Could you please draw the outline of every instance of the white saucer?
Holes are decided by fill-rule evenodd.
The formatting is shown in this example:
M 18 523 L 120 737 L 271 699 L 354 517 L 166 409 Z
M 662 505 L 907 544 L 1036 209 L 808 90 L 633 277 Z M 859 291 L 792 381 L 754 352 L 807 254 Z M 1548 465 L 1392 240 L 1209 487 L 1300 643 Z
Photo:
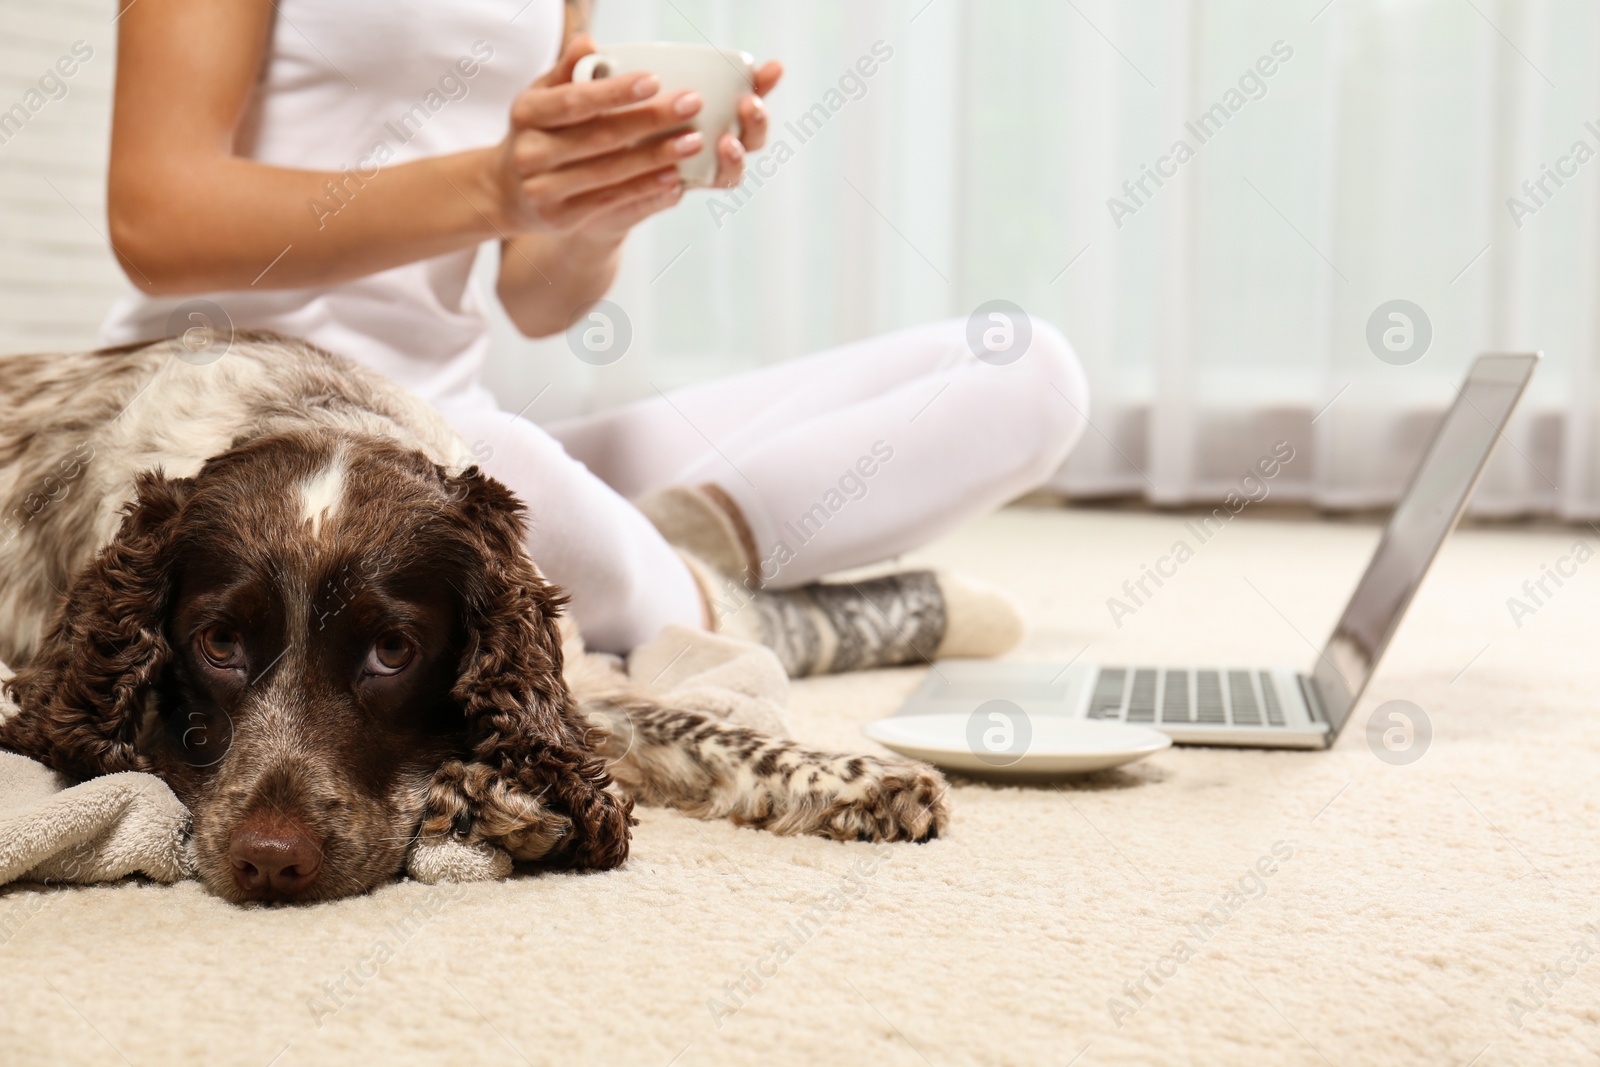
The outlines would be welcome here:
M 1055 715 L 1026 716 L 1018 722 L 978 719 L 975 713 L 896 716 L 866 724 L 864 734 L 898 753 L 949 769 L 980 774 L 1059 775 L 1086 773 L 1120 766 L 1170 747 L 1172 738 L 1156 729 L 1117 722 L 1094 721 Z

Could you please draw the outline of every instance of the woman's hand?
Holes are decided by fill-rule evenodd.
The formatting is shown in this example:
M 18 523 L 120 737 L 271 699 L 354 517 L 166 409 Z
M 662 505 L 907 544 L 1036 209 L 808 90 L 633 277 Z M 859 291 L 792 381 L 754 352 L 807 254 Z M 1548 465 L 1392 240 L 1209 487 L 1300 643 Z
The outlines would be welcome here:
M 691 119 L 703 107 L 699 95 L 689 90 L 655 101 L 660 82 L 643 71 L 575 85 L 571 79 L 576 62 L 596 49 L 589 36 L 574 37 L 555 66 L 514 100 L 510 131 L 502 145 L 500 181 L 509 230 L 525 233 L 563 234 L 580 231 L 590 240 L 618 239 L 642 220 L 677 203 L 683 192 L 675 164 L 701 150 L 704 136 L 694 131 L 661 141 L 656 136 Z M 724 134 L 718 139 L 716 186 L 734 187 L 742 180 L 745 155 L 765 145 L 769 118 L 762 99 L 781 79 L 782 65 L 772 60 L 756 71 L 752 92 L 739 101 L 740 135 Z
M 782 75 L 783 67 L 776 61 L 770 61 L 756 72 L 753 93 L 741 98 L 738 107 L 740 135 L 722 134 L 717 143 L 717 171 L 713 184 L 718 187 L 733 188 L 742 181 L 746 155 L 765 146 L 769 128 L 768 113 L 761 98 L 773 89 Z M 679 198 L 672 196 L 659 200 L 647 198 L 608 209 L 592 218 L 589 232 L 598 238 L 622 235 L 651 215 L 675 205 Z
M 715 187 L 734 188 L 742 182 L 747 153 L 757 151 L 766 145 L 769 127 L 769 114 L 762 98 L 772 91 L 782 77 L 784 67 L 775 59 L 758 68 L 753 79 L 753 92 L 740 99 L 737 111 L 740 124 L 739 134 L 726 133 L 720 136 L 717 145 L 717 170 L 713 183 Z M 652 214 L 674 205 L 678 197 L 669 197 L 663 203 L 647 199 L 604 211 L 593 219 L 595 232 L 623 233 Z
M 574 38 L 552 70 L 519 96 L 513 104 L 511 130 L 496 156 L 504 232 L 512 232 L 502 252 L 496 294 L 515 325 L 527 336 L 544 337 L 568 328 L 573 314 L 606 293 L 617 271 L 623 239 L 641 221 L 680 202 L 684 187 L 675 165 L 701 149 L 704 137 L 696 131 L 663 140 L 659 135 L 691 119 L 703 104 L 692 90 L 657 100 L 659 80 L 641 72 L 573 85 L 572 68 L 595 47 L 586 35 Z M 716 185 L 730 188 L 742 181 L 745 153 L 759 148 L 767 141 L 768 115 L 761 99 L 781 79 L 782 65 L 770 61 L 755 73 L 752 93 L 739 101 L 740 134 L 719 137 Z
M 603 215 L 612 220 L 637 214 L 641 217 L 678 202 L 683 189 L 675 164 L 701 149 L 704 137 L 693 131 L 662 140 L 656 136 L 691 119 L 703 107 L 699 95 L 689 90 L 658 99 L 659 80 L 641 71 L 574 85 L 570 79 L 577 60 L 595 50 L 590 37 L 575 37 L 553 69 L 517 96 L 512 106 L 510 130 L 500 149 L 497 177 L 507 229 L 519 233 L 564 234 L 587 229 Z

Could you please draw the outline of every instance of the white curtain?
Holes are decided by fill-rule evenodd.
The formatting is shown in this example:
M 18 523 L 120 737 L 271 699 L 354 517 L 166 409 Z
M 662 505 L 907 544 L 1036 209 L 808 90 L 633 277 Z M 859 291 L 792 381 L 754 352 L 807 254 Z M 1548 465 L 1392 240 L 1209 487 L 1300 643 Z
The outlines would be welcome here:
M 576 360 L 563 341 L 525 342 L 501 319 L 490 379 L 506 404 L 543 420 L 595 408 L 1005 299 L 1067 330 L 1094 386 L 1093 429 L 1056 479 L 1071 494 L 1139 493 L 1160 504 L 1217 498 L 1280 439 L 1297 454 L 1272 484 L 1276 498 L 1343 508 L 1390 501 L 1475 352 L 1540 347 L 1548 356 L 1477 497 L 1478 512 L 1600 518 L 1596 369 L 1600 356 L 1600 159 L 1576 160 L 1575 143 L 1600 152 L 1600 9 L 1589 0 L 597 0 L 600 38 L 706 40 L 785 60 L 790 71 L 770 103 L 786 158 L 743 197 L 702 193 L 636 234 L 614 299 L 634 321 L 633 348 L 616 364 L 596 369 Z M 110 0 L 0 0 L 0 50 L 9 109 L 81 39 L 95 55 L 0 148 L 0 352 L 87 346 L 120 281 L 104 245 L 103 180 L 114 42 Z M 1407 299 L 1426 312 L 1433 338 L 1421 360 L 1398 367 L 1378 360 L 1365 339 L 1374 310 Z M 1150 165 L 1176 171 L 1136 203 L 1121 188 Z M 1280 43 L 1293 54 L 1241 90 L 1239 80 Z M 1186 128 L 1220 103 L 1225 113 L 1203 142 Z M 1180 137 L 1196 146 L 1192 160 L 1162 164 Z M 1106 203 L 1114 195 L 1136 210 L 1116 221 Z
M 1600 201 L 1600 159 L 1576 161 L 1575 141 L 1600 153 L 1600 10 L 1593 3 L 1526 0 L 929 0 L 804 4 L 791 0 L 600 0 L 601 39 L 712 40 L 784 60 L 790 72 L 770 103 L 786 158 L 738 197 L 701 193 L 636 236 L 615 299 L 635 322 L 634 349 L 613 367 L 583 366 L 559 342 L 530 345 L 503 331 L 493 376 L 514 408 L 550 385 L 530 413 L 553 418 L 932 318 L 966 315 L 987 299 L 1007 299 L 1066 330 L 1087 366 L 1094 388 L 1093 429 L 1055 481 L 1072 495 L 1139 493 L 1160 504 L 1217 499 L 1281 439 L 1296 455 L 1272 484 L 1275 497 L 1339 509 L 1392 501 L 1471 360 L 1479 351 L 1542 348 L 1547 357 L 1477 496 L 1477 513 L 1600 517 L 1595 380 Z M 1367 342 L 1368 319 L 1394 299 L 1421 307 L 1432 332 L 1426 353 L 1403 366 L 1381 361 Z M 879 43 L 893 54 L 868 78 L 839 80 Z M 1148 165 L 1173 176 L 1134 187 Z M 1179 139 L 1194 150 L 1181 165 L 1170 157 Z M 829 117 L 797 125 L 820 102 Z

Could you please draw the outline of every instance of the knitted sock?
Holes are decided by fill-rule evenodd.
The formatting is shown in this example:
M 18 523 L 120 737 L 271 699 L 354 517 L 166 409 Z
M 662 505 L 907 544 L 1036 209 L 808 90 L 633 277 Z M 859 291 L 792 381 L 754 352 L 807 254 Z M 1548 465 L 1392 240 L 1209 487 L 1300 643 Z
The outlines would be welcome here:
M 707 596 L 717 631 L 772 647 L 791 678 L 924 662 L 943 657 L 985 657 L 998 655 L 1015 646 L 1023 634 L 1022 618 L 1010 600 L 996 590 L 951 572 L 928 570 L 905 571 L 853 582 L 813 583 L 787 590 L 749 589 L 690 557 L 690 565 Z
M 654 492 L 634 502 L 686 559 L 707 602 L 717 631 L 772 647 L 792 678 L 928 661 L 941 657 L 984 657 L 1000 655 L 1020 642 L 1024 624 L 1014 604 L 1003 593 L 978 581 L 946 571 L 911 570 L 853 582 L 816 582 L 784 591 L 759 588 L 754 540 L 736 502 L 716 485 L 708 484 L 696 487 L 672 486 Z

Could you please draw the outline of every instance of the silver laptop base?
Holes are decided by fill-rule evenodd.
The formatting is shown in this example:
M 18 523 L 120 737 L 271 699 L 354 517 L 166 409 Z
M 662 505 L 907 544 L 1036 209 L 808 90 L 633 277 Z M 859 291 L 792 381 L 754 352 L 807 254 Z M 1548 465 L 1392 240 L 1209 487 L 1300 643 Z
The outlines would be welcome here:
M 1304 675 L 1292 669 L 1230 666 L 1167 667 L 1150 665 L 1032 664 L 986 660 L 950 659 L 936 662 L 922 685 L 897 714 L 970 714 L 990 700 L 1005 700 L 1029 715 L 1060 715 L 1151 726 L 1168 734 L 1178 744 L 1314 749 L 1327 747 L 1332 735 Z

